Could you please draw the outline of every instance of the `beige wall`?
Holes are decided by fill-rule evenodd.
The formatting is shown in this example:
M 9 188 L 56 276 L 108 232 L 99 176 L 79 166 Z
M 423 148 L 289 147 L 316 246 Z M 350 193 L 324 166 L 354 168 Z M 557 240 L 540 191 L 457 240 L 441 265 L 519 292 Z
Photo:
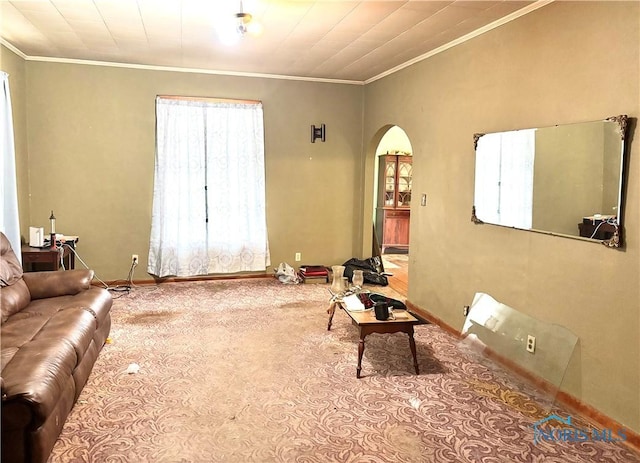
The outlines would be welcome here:
M 301 252 L 303 263 L 339 264 L 353 256 L 358 218 L 355 185 L 358 181 L 362 136 L 362 104 L 363 90 L 361 86 L 139 70 L 72 64 L 27 62 L 29 149 L 32 204 L 29 222 L 46 226 L 51 209 L 55 210 L 58 232 L 80 236 L 79 251 L 83 259 L 105 280 L 126 278 L 132 254 L 139 254 L 141 263 L 134 276 L 138 279 L 149 279 L 146 269 L 152 202 L 155 134 L 155 98 L 158 94 L 204 96 L 262 100 L 265 120 L 267 212 L 272 267 L 283 261 L 294 264 L 294 252 Z M 310 144 L 310 124 L 326 123 L 327 142 Z
M 20 227 L 22 236 L 28 240 L 29 226 L 29 174 L 28 167 L 27 134 L 26 99 L 27 95 L 25 73 L 25 61 L 0 44 L 0 69 L 9 75 L 9 83 L 12 106 L 17 184 L 18 194 Z
M 506 304 L 543 321 L 567 327 L 580 338 L 580 345 L 562 388 L 637 432 L 640 428 L 640 244 L 639 240 L 640 152 L 637 133 L 632 137 L 625 213 L 626 249 L 610 250 L 600 244 L 489 225 L 474 225 L 470 220 L 473 197 L 474 167 L 473 134 L 599 119 L 618 114 L 639 117 L 640 4 L 613 2 L 555 2 L 505 25 L 365 87 L 365 146 L 379 135 L 379 128 L 394 123 L 406 130 L 414 150 L 414 195 L 428 194 L 428 206 L 412 205 L 409 281 L 409 300 L 459 329 L 463 324 L 462 307 L 471 302 L 475 292 L 485 292 Z M 365 212 L 372 197 L 373 147 L 365 160 Z M 370 249 L 365 229 L 362 249 Z

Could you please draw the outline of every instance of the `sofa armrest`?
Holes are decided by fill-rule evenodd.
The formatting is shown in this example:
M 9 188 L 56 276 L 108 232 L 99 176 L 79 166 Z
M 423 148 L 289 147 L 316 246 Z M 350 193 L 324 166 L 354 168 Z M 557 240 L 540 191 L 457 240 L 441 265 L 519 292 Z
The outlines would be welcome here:
M 84 269 L 77 270 L 57 271 L 27 272 L 23 274 L 23 278 L 28 288 L 31 295 L 31 299 L 40 299 L 68 295 L 74 295 L 82 291 L 90 288 L 94 274 L 94 270 Z

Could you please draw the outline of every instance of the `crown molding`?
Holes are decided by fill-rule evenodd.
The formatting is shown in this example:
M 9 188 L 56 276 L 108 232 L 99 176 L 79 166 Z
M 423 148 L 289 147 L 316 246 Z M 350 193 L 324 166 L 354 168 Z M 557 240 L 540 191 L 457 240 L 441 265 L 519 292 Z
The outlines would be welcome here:
M 260 78 L 286 80 L 302 81 L 337 84 L 360 85 L 364 85 L 364 81 L 359 81 L 334 79 L 284 75 L 261 73 L 241 72 L 203 69 L 197 68 L 185 68 L 168 66 L 150 65 L 90 60 L 49 57 L 30 56 L 23 53 L 13 47 L 7 47 L 14 51 L 27 61 L 34 62 L 45 62 L 67 64 L 122 68 L 144 70 L 216 75 L 252 78 Z
M 20 50 L 15 47 L 4 39 L 0 37 L 0 44 L 4 46 L 17 55 L 23 59 L 27 60 L 28 56 L 26 55 Z

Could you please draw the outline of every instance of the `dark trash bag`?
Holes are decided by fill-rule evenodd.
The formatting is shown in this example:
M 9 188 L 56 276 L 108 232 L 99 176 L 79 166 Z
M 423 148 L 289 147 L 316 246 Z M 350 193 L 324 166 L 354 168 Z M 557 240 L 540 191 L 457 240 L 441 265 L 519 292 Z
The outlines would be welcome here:
M 343 264 L 345 268 L 343 275 L 348 278 L 349 281 L 352 281 L 354 270 L 362 270 L 363 272 L 364 282 L 370 284 L 384 286 L 388 286 L 388 281 L 386 276 L 382 275 L 383 269 L 381 261 L 379 257 L 371 257 L 371 258 L 363 260 L 355 258 L 350 259 Z

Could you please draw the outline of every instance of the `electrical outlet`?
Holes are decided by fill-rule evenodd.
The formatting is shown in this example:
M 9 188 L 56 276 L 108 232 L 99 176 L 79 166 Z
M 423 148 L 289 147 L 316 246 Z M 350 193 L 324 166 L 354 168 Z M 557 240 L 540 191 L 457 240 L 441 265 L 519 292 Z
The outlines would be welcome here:
M 296 252 L 295 255 L 295 260 L 296 262 L 300 262 L 301 260 L 301 254 L 300 252 Z
M 531 353 L 534 353 L 535 351 L 536 343 L 536 339 L 534 336 L 530 335 L 528 335 L 527 340 L 526 350 Z
M 132 264 L 138 264 L 139 260 L 139 258 L 137 254 L 132 254 L 132 256 L 131 260 Z
M 463 314 L 465 317 L 468 316 L 470 308 L 469 306 L 464 306 L 463 309 Z

